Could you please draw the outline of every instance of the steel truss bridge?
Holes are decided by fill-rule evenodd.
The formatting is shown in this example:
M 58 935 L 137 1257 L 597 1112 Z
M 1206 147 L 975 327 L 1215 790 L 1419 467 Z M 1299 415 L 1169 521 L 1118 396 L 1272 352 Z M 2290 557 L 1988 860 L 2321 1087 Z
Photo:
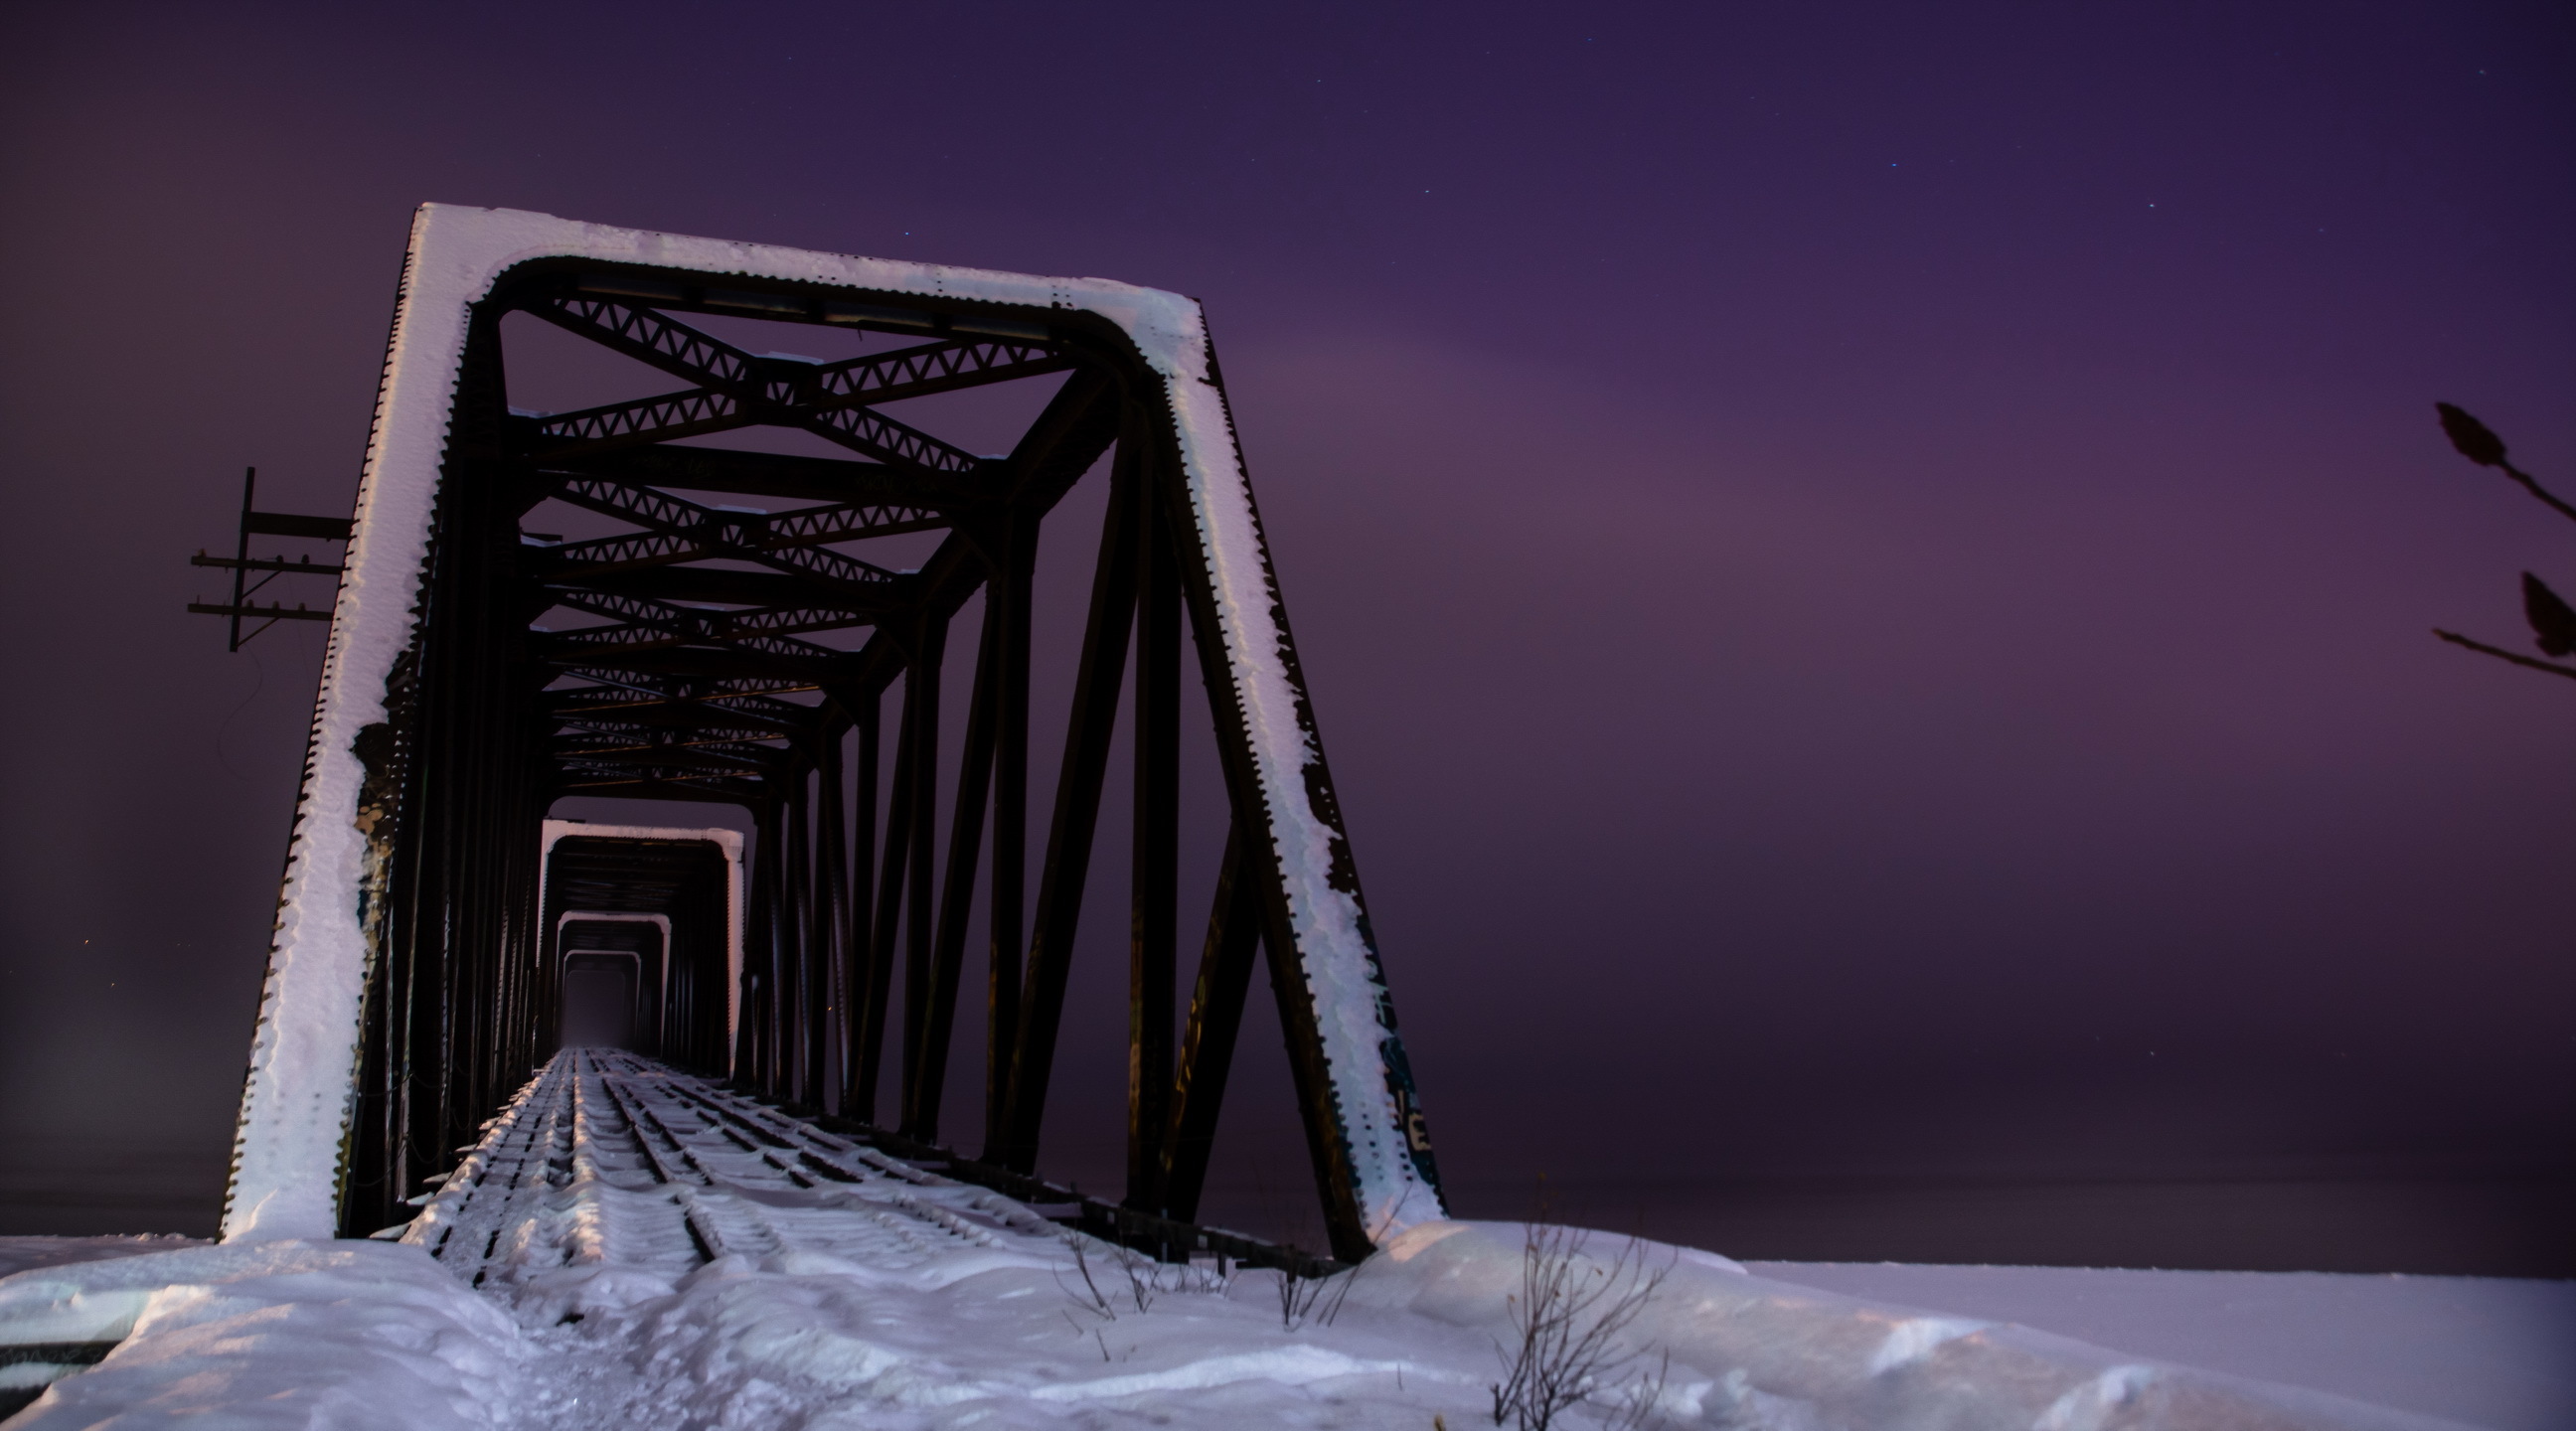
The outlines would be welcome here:
M 1333 1255 L 1351 1261 L 1403 1226 L 1443 1215 L 1437 1175 L 1331 780 L 1201 313 L 1190 299 L 1113 282 L 999 274 L 613 229 L 534 214 L 428 205 L 416 218 L 331 627 L 225 1209 L 227 1237 L 361 1235 L 401 1220 L 558 1048 L 567 979 L 607 971 L 626 980 L 634 1050 L 839 1131 L 824 1136 L 947 1164 L 955 1175 L 1032 1200 L 1077 928 L 1093 880 L 1122 698 L 1130 704 L 1126 1235 L 1167 1245 L 1196 1215 L 1231 1062 L 1259 965 L 1277 1005 Z M 1069 702 L 1032 700 L 1037 549 L 1060 505 L 1085 482 L 1105 488 L 1077 650 Z M 662 374 L 668 392 L 567 412 L 515 404 L 502 327 L 513 314 Z M 1183 898 L 1180 767 L 1189 665 L 1204 687 L 1229 819 L 1214 887 Z M 1036 384 L 1035 415 L 999 455 L 967 451 L 888 410 L 917 397 Z M 585 827 L 546 818 L 569 795 L 711 802 L 747 811 L 751 832 Z M 823 361 L 755 351 L 722 337 L 745 318 L 865 335 L 862 355 Z M 984 1107 L 963 1118 L 942 1099 L 958 1018 L 983 1020 Z M 247 511 L 236 572 L 332 569 L 252 556 L 253 532 L 336 538 L 344 529 Z M 1031 742 L 1061 754 L 1032 867 Z M 777 429 L 836 456 L 793 455 L 708 440 Z M 972 667 L 962 722 L 941 706 L 950 661 Z M 570 510 L 599 532 L 570 539 L 529 525 Z M 898 537 L 927 552 L 909 565 L 875 555 Z M 236 590 L 229 615 L 274 619 Z

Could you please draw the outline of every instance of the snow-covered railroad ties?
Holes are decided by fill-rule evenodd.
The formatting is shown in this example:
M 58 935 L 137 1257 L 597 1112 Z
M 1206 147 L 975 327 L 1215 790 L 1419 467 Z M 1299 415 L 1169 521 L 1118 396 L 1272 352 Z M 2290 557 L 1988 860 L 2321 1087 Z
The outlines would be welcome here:
M 969 1248 L 1013 1249 L 1042 1266 L 1061 1258 L 1070 1228 L 1170 1261 L 1277 1268 L 1303 1278 L 1330 1275 L 1340 1265 L 1299 1250 L 1141 1214 L 1032 1178 L 922 1149 L 897 1159 L 872 1144 L 899 1139 L 861 1129 L 834 1133 L 760 1101 L 620 1049 L 571 1048 L 557 1054 L 493 1121 L 482 1140 L 411 1220 L 380 1233 L 423 1248 L 475 1286 L 498 1268 L 518 1277 L 555 1267 L 618 1266 L 675 1278 L 726 1256 L 761 1262 L 805 1252 L 902 1271 Z

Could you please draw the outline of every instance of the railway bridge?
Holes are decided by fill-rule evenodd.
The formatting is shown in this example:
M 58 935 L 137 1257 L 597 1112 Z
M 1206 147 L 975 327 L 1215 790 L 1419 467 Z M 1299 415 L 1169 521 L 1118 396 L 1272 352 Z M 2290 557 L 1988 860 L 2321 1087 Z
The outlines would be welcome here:
M 1332 1253 L 1345 1261 L 1442 1210 L 1437 1170 L 1204 315 L 1193 300 L 1116 282 L 1009 274 L 632 231 L 522 212 L 424 205 L 413 228 L 354 513 L 346 525 L 246 511 L 234 569 L 233 624 L 298 614 L 239 585 L 332 568 L 252 554 L 254 533 L 346 539 L 223 1219 L 228 1239 L 368 1234 L 402 1219 L 571 1041 L 624 1045 L 624 1078 L 659 1068 L 805 1119 L 833 1146 L 899 1153 L 1157 1247 L 1191 1237 L 1237 1040 L 1256 983 L 1276 1002 Z M 1062 1200 L 1040 1174 L 1050 1086 L 1085 899 L 1128 907 L 1127 1176 L 1119 1201 Z M 658 379 L 647 395 L 549 411 L 512 381 L 540 348 Z M 750 829 L 588 824 L 549 817 L 568 796 L 729 805 Z M 984 1106 L 963 1118 L 943 1097 L 960 1017 L 981 1018 Z M 1035 571 L 1042 538 L 1090 570 L 1080 611 L 1043 608 Z M 1213 829 L 1183 819 L 1183 750 L 1211 750 L 1224 813 Z M 1102 893 L 1101 814 L 1125 803 L 1125 887 Z M 996 442 L 935 435 L 927 399 L 964 400 Z M 1032 745 L 1057 761 L 1040 828 L 1032 830 Z M 1040 700 L 1032 664 L 1070 669 L 1063 699 Z M 1214 866 L 1212 888 L 1182 889 L 1183 865 Z M 1207 710 L 1182 697 L 1194 661 Z

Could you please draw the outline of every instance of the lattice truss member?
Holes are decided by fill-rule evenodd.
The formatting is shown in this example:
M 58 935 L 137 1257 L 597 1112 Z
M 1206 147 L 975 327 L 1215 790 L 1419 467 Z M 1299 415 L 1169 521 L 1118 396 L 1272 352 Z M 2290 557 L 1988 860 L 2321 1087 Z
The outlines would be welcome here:
M 333 621 L 227 1201 L 227 1236 L 313 1236 L 383 1227 L 555 1048 L 562 971 L 540 892 L 539 823 L 562 796 L 623 796 L 739 805 L 753 823 L 737 969 L 708 985 L 704 949 L 672 935 L 656 1045 L 671 1062 L 929 1145 L 949 1129 L 941 1094 L 969 974 L 980 975 L 985 1071 L 980 1160 L 1023 1173 L 1036 1167 L 1070 966 L 1105 798 L 1129 808 L 1128 1208 L 1185 1221 L 1195 1214 L 1247 994 L 1264 950 L 1335 1255 L 1354 1259 L 1395 1230 L 1442 1213 L 1435 1170 L 1333 789 L 1200 309 L 1187 298 L 1123 284 L 990 273 L 619 230 L 532 214 L 429 205 L 417 215 Z M 1194 656 L 1227 811 L 1213 889 L 1189 900 L 1196 978 L 1182 998 L 1184 668 Z M 510 359 L 535 340 L 655 378 L 649 395 L 552 412 L 514 393 Z M 1080 623 L 1036 603 L 1041 537 L 1055 562 L 1089 564 Z M 1010 416 L 1004 441 L 936 437 L 921 400 L 946 395 L 986 429 Z M 1070 696 L 1033 700 L 1033 659 L 1059 629 Z M 753 323 L 797 325 L 830 361 L 767 351 Z M 1057 761 L 1043 829 L 1031 829 L 1032 745 Z M 1107 791 L 1122 741 L 1133 790 Z

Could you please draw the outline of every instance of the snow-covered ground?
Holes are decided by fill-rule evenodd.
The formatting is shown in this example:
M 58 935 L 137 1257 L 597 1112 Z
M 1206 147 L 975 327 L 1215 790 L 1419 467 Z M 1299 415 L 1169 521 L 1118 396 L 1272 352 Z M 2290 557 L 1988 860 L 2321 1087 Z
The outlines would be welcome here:
M 638 1060 L 581 1054 L 541 1074 L 401 1241 L 190 1244 L 103 1239 L 0 1243 L 0 1346 L 120 1341 L 100 1365 L 56 1381 L 9 1429 L 109 1426 L 446 1427 L 1405 1427 L 1488 1425 L 1528 1261 L 1519 1226 L 1452 1222 L 1415 1227 L 1346 1277 L 1285 1285 L 1273 1271 L 1157 1265 L 1064 1230 L 1010 1200 L 912 1168 Z M 1907 1428 L 2538 1428 L 2571 1426 L 2568 1378 L 2547 1345 L 2512 1342 L 2570 1308 L 2566 1284 L 1890 1267 L 1764 1266 L 1595 1234 L 1575 1257 L 1576 1276 L 1612 1280 L 1640 1264 L 1664 1275 L 1621 1333 L 1600 1401 L 1557 1422 L 1590 1427 L 1624 1401 L 1649 1425 L 1807 1431 Z M 2090 1331 L 2122 1353 L 2052 1333 Z
M 2169 1362 L 2322 1389 L 2353 1398 L 2515 1431 L 2561 1431 L 2576 1427 L 2576 1281 L 2432 1276 L 2117 1270 L 2063 1268 L 1754 1262 L 1746 1265 L 1758 1275 L 1853 1296 L 2019 1323 Z

